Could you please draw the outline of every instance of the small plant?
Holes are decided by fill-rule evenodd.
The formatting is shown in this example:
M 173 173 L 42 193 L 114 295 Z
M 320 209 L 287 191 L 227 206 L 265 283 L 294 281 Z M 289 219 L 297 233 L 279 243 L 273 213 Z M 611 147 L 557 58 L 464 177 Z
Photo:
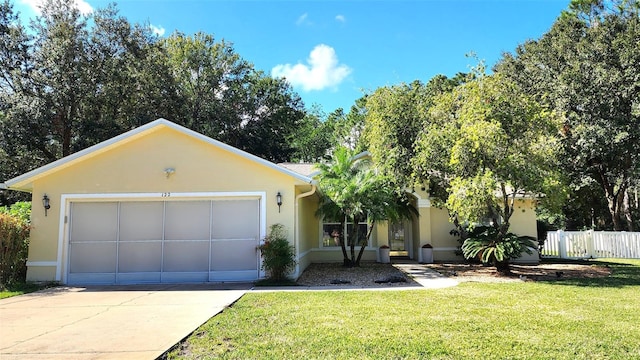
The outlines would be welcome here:
M 520 257 L 523 253 L 532 254 L 532 249 L 536 249 L 537 243 L 535 238 L 528 236 L 519 236 L 512 233 L 508 233 L 500 237 L 498 229 L 492 226 L 479 226 L 472 231 L 464 242 L 461 248 L 463 254 L 466 259 L 477 259 L 486 264 L 493 264 L 499 272 L 509 273 L 509 264 L 510 260 Z
M 275 282 L 283 282 L 289 279 L 287 275 L 294 269 L 296 264 L 294 248 L 289 243 L 287 239 L 287 232 L 282 224 L 275 224 L 270 227 L 270 231 L 263 244 L 259 246 L 263 258 L 263 262 L 262 266 L 264 270 L 268 272 L 269 279 Z

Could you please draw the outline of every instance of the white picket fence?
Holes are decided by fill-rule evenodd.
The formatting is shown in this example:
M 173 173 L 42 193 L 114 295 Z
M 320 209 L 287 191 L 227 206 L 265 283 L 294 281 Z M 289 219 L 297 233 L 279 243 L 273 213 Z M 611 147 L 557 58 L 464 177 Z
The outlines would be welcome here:
M 541 253 L 541 257 L 550 258 L 582 259 L 587 258 L 640 258 L 640 232 L 628 232 L 588 231 L 565 231 L 559 230 L 555 232 L 548 232 L 544 246 Z

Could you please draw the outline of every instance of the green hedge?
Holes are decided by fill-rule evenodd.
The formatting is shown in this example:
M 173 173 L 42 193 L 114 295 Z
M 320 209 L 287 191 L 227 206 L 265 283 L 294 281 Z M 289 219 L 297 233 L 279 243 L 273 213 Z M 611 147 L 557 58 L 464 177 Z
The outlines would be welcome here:
M 30 225 L 29 223 L 31 203 L 15 203 L 10 207 L 0 207 L 0 290 L 12 284 L 24 282 L 26 277 L 26 264 L 28 252 L 29 234 Z

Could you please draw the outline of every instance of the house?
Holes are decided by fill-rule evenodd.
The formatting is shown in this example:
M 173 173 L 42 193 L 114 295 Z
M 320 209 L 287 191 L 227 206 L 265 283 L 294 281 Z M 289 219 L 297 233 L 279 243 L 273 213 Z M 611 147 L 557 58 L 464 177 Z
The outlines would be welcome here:
M 159 119 L 5 182 L 6 189 L 30 192 L 32 196 L 32 228 L 29 248 L 27 279 L 33 281 L 58 281 L 65 284 L 102 284 L 249 281 L 264 277 L 258 246 L 267 234 L 270 225 L 280 223 L 288 230 L 289 241 L 295 248 L 298 264 L 293 276 L 297 278 L 311 262 L 341 261 L 342 255 L 331 234 L 337 223 L 320 219 L 315 214 L 318 202 L 317 187 L 311 167 L 301 164 L 275 164 L 163 119 Z M 376 260 L 378 245 L 390 244 L 393 251 L 420 261 L 420 245 L 433 243 L 435 260 L 453 260 L 457 241 L 448 233 L 452 228 L 445 210 L 432 207 L 426 192 L 418 191 L 413 194 L 420 216 L 398 224 L 381 223 L 376 227 L 363 259 Z M 521 211 L 515 213 L 512 220 L 514 231 L 524 235 L 536 236 L 535 214 L 530 200 L 523 199 Z M 346 232 L 353 224 L 346 224 Z

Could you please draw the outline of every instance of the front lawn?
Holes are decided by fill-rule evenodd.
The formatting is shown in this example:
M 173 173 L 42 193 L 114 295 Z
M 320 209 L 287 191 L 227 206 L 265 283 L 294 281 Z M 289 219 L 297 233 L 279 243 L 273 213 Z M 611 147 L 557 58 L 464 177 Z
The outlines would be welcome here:
M 640 358 L 640 260 L 609 263 L 613 271 L 611 277 L 603 279 L 562 279 L 545 282 L 485 283 L 463 283 L 456 287 L 436 290 L 373 291 L 318 291 L 249 293 L 228 309 L 205 324 L 169 354 L 168 358 L 297 359 L 418 359 L 619 359 Z
M 56 286 L 56 283 L 34 283 L 28 282 L 26 283 L 21 283 L 10 285 L 6 288 L 0 290 L 0 299 L 11 297 L 37 291 L 43 289 L 50 287 Z

